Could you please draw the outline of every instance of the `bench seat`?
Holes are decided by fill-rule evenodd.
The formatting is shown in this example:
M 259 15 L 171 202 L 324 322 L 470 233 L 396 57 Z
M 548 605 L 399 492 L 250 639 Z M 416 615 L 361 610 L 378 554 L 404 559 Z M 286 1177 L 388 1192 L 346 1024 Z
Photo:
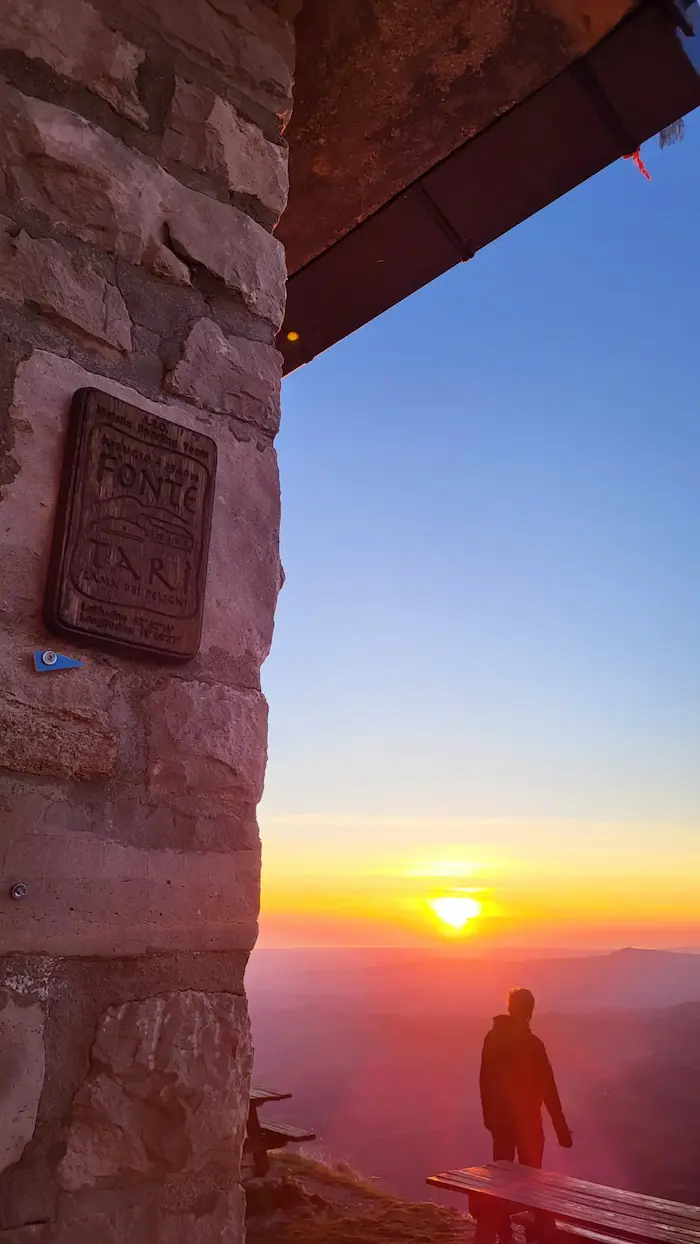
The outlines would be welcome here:
M 592 1244 L 626 1244 L 625 1240 L 621 1241 L 619 1237 L 614 1237 L 608 1234 L 604 1234 L 592 1229 L 559 1222 L 557 1226 L 557 1233 L 562 1243 L 567 1240 L 579 1240 L 588 1241 Z M 524 1226 L 531 1218 L 531 1214 L 527 1212 L 522 1212 L 512 1216 L 512 1223 Z
M 316 1135 L 311 1130 L 288 1124 L 259 1118 L 259 1109 L 270 1102 L 277 1102 L 289 1099 L 291 1094 L 255 1086 L 251 1089 L 246 1138 L 244 1144 L 244 1153 L 252 1154 L 254 1170 L 257 1176 L 264 1176 L 269 1170 L 269 1151 L 279 1150 L 290 1144 L 316 1140 Z
M 256 1105 L 260 1105 L 272 1102 L 278 1102 L 290 1099 L 292 1095 L 290 1092 L 282 1092 L 266 1088 L 262 1086 L 252 1086 L 250 1093 L 250 1101 Z
M 271 1122 L 265 1119 L 261 1124 L 262 1135 L 267 1149 L 276 1149 L 281 1148 L 290 1143 L 301 1143 L 316 1140 L 315 1134 L 307 1129 L 287 1124 Z
M 507 1162 L 498 1162 L 488 1166 L 450 1171 L 428 1179 L 429 1185 L 469 1195 L 472 1212 L 478 1216 L 491 1217 L 489 1203 L 510 1206 L 512 1213 L 533 1209 L 545 1211 L 555 1219 L 562 1239 L 588 1240 L 596 1244 L 700 1244 L 700 1208 L 533 1169 Z
M 619 1237 L 613 1237 L 609 1235 L 604 1235 L 590 1229 L 558 1223 L 558 1232 L 559 1238 L 563 1241 L 570 1240 L 582 1240 L 592 1242 L 592 1244 L 626 1244 L 626 1241 L 622 1241 Z

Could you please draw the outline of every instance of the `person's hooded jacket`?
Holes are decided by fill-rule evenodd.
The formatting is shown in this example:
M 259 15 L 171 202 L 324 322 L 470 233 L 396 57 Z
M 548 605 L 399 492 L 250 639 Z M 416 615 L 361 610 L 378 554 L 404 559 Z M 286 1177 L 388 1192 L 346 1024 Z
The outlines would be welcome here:
M 493 1027 L 487 1035 L 483 1047 L 480 1078 L 481 1100 L 485 1127 L 493 1134 L 519 1134 L 541 1126 L 543 1104 L 550 1115 L 559 1141 L 566 1146 L 570 1145 L 570 1135 L 561 1104 L 553 1072 L 543 1042 L 532 1033 L 527 1022 L 508 1015 L 494 1017 Z

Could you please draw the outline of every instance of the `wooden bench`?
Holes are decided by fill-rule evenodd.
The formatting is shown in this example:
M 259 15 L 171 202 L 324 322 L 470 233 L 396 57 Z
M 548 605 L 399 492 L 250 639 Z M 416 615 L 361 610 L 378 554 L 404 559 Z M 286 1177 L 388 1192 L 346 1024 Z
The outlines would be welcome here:
M 535 1170 L 509 1162 L 499 1162 L 487 1166 L 450 1171 L 427 1179 L 431 1186 L 470 1195 L 473 1215 L 495 1221 L 497 1216 L 488 1213 L 488 1203 L 505 1202 L 513 1215 L 528 1210 L 547 1211 L 556 1222 L 556 1239 L 588 1240 L 596 1244 L 700 1244 L 700 1208 L 599 1185 L 582 1180 Z
M 585 1228 L 563 1223 L 560 1220 L 556 1226 L 556 1237 L 559 1241 L 574 1240 L 580 1240 L 592 1242 L 592 1244 L 624 1244 L 619 1237 L 615 1237 Z M 512 1218 L 513 1223 L 533 1227 L 531 1214 L 526 1213 L 516 1213 Z
M 314 1132 L 291 1125 L 266 1120 L 260 1121 L 258 1110 L 266 1104 L 291 1099 L 292 1093 L 269 1090 L 255 1085 L 251 1090 L 246 1138 L 244 1144 L 244 1152 L 251 1152 L 253 1159 L 253 1168 L 256 1176 L 264 1176 L 270 1168 L 269 1152 L 280 1149 L 291 1143 L 300 1143 L 316 1139 Z

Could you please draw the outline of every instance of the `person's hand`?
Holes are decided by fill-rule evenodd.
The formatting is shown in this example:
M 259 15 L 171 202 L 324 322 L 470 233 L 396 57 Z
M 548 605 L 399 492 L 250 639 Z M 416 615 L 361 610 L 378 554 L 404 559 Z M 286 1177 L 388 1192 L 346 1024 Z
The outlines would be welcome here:
M 562 1148 L 568 1149 L 572 1148 L 573 1142 L 573 1138 L 568 1126 L 565 1125 L 558 1130 L 557 1136 L 559 1144 Z

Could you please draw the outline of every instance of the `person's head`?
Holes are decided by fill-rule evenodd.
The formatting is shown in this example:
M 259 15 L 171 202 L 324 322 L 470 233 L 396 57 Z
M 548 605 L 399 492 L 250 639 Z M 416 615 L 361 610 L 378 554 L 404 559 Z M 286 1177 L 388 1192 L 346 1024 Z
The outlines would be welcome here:
M 535 1001 L 534 996 L 531 991 L 525 988 L 517 987 L 510 990 L 508 997 L 508 1013 L 515 1019 L 530 1022 L 534 1011 Z

